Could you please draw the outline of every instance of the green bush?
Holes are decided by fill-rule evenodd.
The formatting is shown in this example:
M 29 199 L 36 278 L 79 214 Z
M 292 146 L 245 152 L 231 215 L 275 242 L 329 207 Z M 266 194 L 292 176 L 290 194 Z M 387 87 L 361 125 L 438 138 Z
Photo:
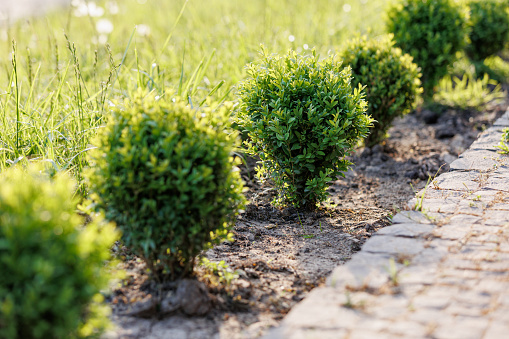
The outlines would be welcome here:
M 71 197 L 75 185 L 67 178 L 58 175 L 54 180 L 34 171 L 26 172 L 11 168 L 0 175 L 0 338 L 17 338 L 21 339 L 40 338 L 71 338 L 96 337 L 108 325 L 107 308 L 101 305 L 102 297 L 98 292 L 107 285 L 109 276 L 104 270 L 104 263 L 109 257 L 109 250 L 117 236 L 112 225 L 102 223 L 97 220 L 82 228 L 83 220 L 75 213 L 76 203 Z
M 387 30 L 393 34 L 397 47 L 410 54 L 421 68 L 424 95 L 427 100 L 432 97 L 434 88 L 442 77 L 448 74 L 448 68 L 456 58 L 456 52 L 461 50 L 465 44 L 468 31 L 468 11 L 466 6 L 457 4 L 451 0 L 402 0 L 390 6 L 387 12 Z
M 502 51 L 506 42 L 508 41 L 509 33 L 509 14 L 507 11 L 507 4 L 497 0 L 485 0 L 479 1 L 469 1 L 470 13 L 470 22 L 472 29 L 469 35 L 470 39 L 470 43 L 466 48 L 466 52 L 469 58 L 474 61 L 481 61 Z
M 366 100 L 368 104 L 367 112 L 375 121 L 374 128 L 365 140 L 365 144 L 370 147 L 382 141 L 386 138 L 387 131 L 395 118 L 407 114 L 416 107 L 417 99 L 422 90 L 420 87 L 419 72 L 417 65 L 412 62 L 412 57 L 402 53 L 401 49 L 395 47 L 391 35 L 375 40 L 368 40 L 364 37 L 349 41 L 340 55 L 345 65 L 349 65 L 352 70 L 353 80 L 352 84 L 354 88 L 360 84 L 366 86 Z
M 107 219 L 115 221 L 123 233 L 123 243 L 144 260 L 155 279 L 176 279 L 193 273 L 195 257 L 212 243 L 225 239 L 238 211 L 243 205 L 242 184 L 239 173 L 233 166 L 232 152 L 237 145 L 238 135 L 230 129 L 229 116 L 231 105 L 225 105 L 214 111 L 210 109 L 195 110 L 178 98 L 169 99 L 172 94 L 168 92 L 161 98 L 139 91 L 131 101 L 127 100 L 111 109 L 109 121 L 93 142 L 98 148 L 90 154 L 91 169 L 88 174 L 92 200 L 104 211 Z
M 360 139 L 368 135 L 368 128 L 372 126 L 372 119 L 365 114 L 367 106 L 361 86 L 352 91 L 350 68 L 345 68 L 332 56 L 321 62 L 315 52 L 309 57 L 301 56 L 292 51 L 283 56 L 269 55 L 262 48 L 262 60 L 260 64 L 250 64 L 247 69 L 248 77 L 239 87 L 240 107 L 237 119 L 238 124 L 247 131 L 250 138 L 247 142 L 249 154 L 261 157 L 261 167 L 257 169 L 260 179 L 269 176 L 273 179 L 279 194 L 274 202 L 279 205 L 291 204 L 295 206 L 304 206 L 311 209 L 315 207 L 316 203 L 326 199 L 327 183 L 334 180 L 352 164 L 345 158 Z

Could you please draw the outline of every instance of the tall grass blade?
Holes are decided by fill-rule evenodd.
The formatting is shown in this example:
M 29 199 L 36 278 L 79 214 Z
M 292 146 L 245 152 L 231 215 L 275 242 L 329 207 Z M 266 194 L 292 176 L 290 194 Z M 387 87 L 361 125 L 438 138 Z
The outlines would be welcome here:
M 153 63 L 157 60 L 159 60 L 161 56 L 164 52 L 169 43 L 177 25 L 179 22 L 183 14 L 188 2 L 188 0 L 186 0 L 183 5 L 172 28 L 165 41 L 157 57 L 151 62 Z

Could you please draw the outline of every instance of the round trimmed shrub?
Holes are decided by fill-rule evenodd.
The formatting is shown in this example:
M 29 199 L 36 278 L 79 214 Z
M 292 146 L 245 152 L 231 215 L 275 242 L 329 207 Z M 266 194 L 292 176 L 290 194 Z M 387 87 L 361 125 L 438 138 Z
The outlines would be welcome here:
M 104 211 L 107 219 L 115 222 L 123 233 L 123 243 L 145 261 L 153 277 L 158 280 L 175 279 L 193 274 L 194 259 L 201 251 L 226 238 L 239 210 L 244 205 L 243 188 L 239 173 L 234 166 L 232 152 L 237 146 L 238 134 L 230 129 L 229 116 L 232 104 L 225 105 L 214 111 L 210 109 L 194 110 L 180 98 L 164 99 L 172 96 L 168 91 L 162 98 L 139 91 L 132 100 L 127 100 L 111 109 L 108 123 L 98 134 L 93 143 L 98 147 L 90 155 L 91 168 L 88 173 L 92 200 Z
M 410 54 L 421 69 L 425 99 L 430 99 L 433 94 L 433 90 L 441 78 L 448 74 L 448 67 L 455 61 L 457 52 L 464 48 L 468 31 L 468 11 L 466 7 L 451 0 L 402 0 L 390 6 L 387 12 L 387 31 L 394 34 L 397 47 Z
M 497 0 L 485 0 L 481 1 L 469 1 L 470 13 L 470 21 L 472 29 L 469 35 L 470 39 L 470 43 L 466 48 L 466 52 L 469 58 L 474 61 L 482 61 L 488 57 L 496 54 L 502 51 L 509 37 L 509 14 L 507 10 L 507 4 Z
M 237 123 L 248 132 L 250 138 L 247 142 L 249 154 L 260 157 L 261 166 L 258 170 L 258 177 L 263 178 L 269 177 L 273 179 L 279 194 L 274 202 L 278 205 L 286 205 L 303 206 L 310 209 L 315 208 L 317 203 L 326 199 L 327 183 L 342 175 L 351 164 L 346 158 L 360 139 L 366 136 L 373 120 L 365 114 L 367 106 L 361 86 L 353 91 L 351 84 L 351 72 L 332 56 L 323 61 L 319 61 L 319 57 L 313 50 L 313 55 L 309 57 L 300 56 L 291 50 L 284 56 L 268 55 L 262 48 L 262 61 L 258 64 L 251 64 L 247 66 L 248 77 L 239 87 L 240 107 L 237 118 Z
M 353 79 L 352 81 L 353 87 L 357 87 L 361 84 L 366 86 L 366 100 L 368 104 L 367 112 L 375 120 L 374 127 L 364 141 L 366 146 L 370 147 L 383 141 L 394 119 L 404 115 L 415 109 L 418 97 L 422 90 L 420 86 L 420 76 L 418 66 L 412 62 L 412 57 L 402 53 L 401 49 L 395 47 L 391 35 L 379 39 L 368 40 L 364 37 L 349 41 L 340 56 L 345 65 L 351 66 Z
M 58 176 L 53 180 L 33 170 L 27 172 L 15 169 L 10 169 L 0 174 L 0 338 L 12 339 L 49 338 L 74 338 L 97 337 L 108 324 L 108 309 L 100 303 L 103 299 L 99 292 L 106 287 L 110 276 L 105 271 L 104 262 L 110 258 L 110 248 L 117 237 L 113 225 L 102 223 L 98 217 L 86 226 L 82 227 L 84 220 L 75 213 L 77 203 L 71 198 L 75 183 L 63 176 Z

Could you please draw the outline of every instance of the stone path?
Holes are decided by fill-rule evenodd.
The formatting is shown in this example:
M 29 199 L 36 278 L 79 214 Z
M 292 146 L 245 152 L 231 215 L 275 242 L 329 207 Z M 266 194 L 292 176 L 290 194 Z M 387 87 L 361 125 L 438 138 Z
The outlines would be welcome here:
M 299 338 L 340 339 L 374 338 L 499 339 L 509 338 L 509 156 L 498 154 L 495 147 L 500 141 L 502 127 L 509 127 L 509 111 L 481 135 L 477 141 L 451 165 L 451 171 L 436 178 L 408 204 L 409 210 L 400 212 L 393 219 L 393 225 L 382 229 L 366 242 L 361 251 L 355 254 L 348 263 L 337 268 L 328 279 L 325 287 L 315 289 L 289 313 L 280 327 L 269 333 L 266 339 Z

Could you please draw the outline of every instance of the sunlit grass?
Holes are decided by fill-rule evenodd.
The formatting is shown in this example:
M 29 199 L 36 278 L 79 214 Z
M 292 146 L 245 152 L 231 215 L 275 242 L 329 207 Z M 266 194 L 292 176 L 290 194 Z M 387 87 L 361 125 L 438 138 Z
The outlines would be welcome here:
M 506 97 L 507 93 L 502 90 L 502 86 L 496 81 L 489 78 L 488 74 L 484 74 L 482 78 L 476 78 L 474 74 L 466 73 L 461 78 L 454 76 L 447 76 L 440 80 L 434 98 L 436 102 L 446 106 L 454 107 L 466 110 L 466 109 L 483 110 L 491 103 L 501 103 Z

